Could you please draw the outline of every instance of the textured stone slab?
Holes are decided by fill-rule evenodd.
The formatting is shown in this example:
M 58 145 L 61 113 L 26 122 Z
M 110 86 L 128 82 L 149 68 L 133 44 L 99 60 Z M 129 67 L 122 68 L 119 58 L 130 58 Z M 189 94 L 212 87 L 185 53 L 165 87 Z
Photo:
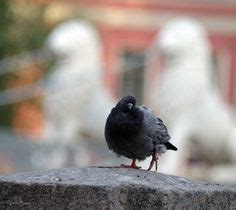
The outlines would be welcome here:
M 20 173 L 0 176 L 0 209 L 56 209 L 236 209 L 236 189 L 220 185 L 206 183 L 206 182 L 193 181 L 183 178 L 142 170 L 118 168 L 87 167 L 89 168 L 71 168 L 47 171 Z

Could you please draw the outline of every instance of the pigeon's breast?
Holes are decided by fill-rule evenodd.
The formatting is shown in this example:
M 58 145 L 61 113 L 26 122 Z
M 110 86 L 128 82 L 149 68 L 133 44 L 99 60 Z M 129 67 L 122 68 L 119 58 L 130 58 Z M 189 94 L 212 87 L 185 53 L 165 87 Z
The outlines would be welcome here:
M 119 155 L 122 155 L 128 158 L 133 159 L 143 160 L 147 157 L 151 155 L 153 150 L 154 146 L 150 140 L 143 137 L 142 139 L 140 136 L 134 135 L 132 136 L 121 136 L 111 140 L 110 143 L 110 145 L 111 149 Z
M 116 112 L 116 110 L 112 112 L 108 119 L 105 133 L 107 142 L 110 149 L 111 149 L 119 155 L 122 155 L 129 158 L 142 160 L 151 155 L 154 147 L 153 140 L 148 135 L 147 129 L 143 129 L 146 127 L 144 125 L 146 121 L 144 118 L 144 113 L 142 109 L 136 107 L 130 112 Z

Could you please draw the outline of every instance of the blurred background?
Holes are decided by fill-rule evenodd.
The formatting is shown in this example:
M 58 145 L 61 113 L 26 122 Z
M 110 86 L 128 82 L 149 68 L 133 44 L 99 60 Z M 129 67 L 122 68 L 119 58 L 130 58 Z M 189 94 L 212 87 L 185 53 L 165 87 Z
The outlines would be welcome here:
M 102 165 L 118 165 L 129 159 L 117 158 L 115 154 L 108 151 L 103 134 L 106 117 L 118 99 L 126 95 L 134 95 L 137 99 L 138 104 L 146 104 L 166 122 L 173 142 L 179 149 L 176 154 L 169 152 L 163 156 L 163 164 L 160 160 L 160 171 L 182 176 L 236 185 L 236 134 L 235 130 L 236 92 L 236 2 L 232 0 L 225 1 L 213 0 L 167 0 L 163 1 L 153 0 L 148 1 L 138 0 L 72 0 L 68 1 L 26 0 L 1 0 L 0 5 L 0 173 L 6 173 L 29 170 L 48 169 L 73 166 Z M 142 166 L 148 168 L 148 159 Z M 166 161 L 168 166 L 162 168 Z

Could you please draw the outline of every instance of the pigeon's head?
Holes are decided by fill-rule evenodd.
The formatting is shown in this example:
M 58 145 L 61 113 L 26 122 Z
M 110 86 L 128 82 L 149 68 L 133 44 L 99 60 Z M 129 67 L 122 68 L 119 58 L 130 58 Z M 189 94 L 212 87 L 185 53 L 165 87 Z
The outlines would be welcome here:
M 135 106 L 136 102 L 136 101 L 135 97 L 131 96 L 126 96 L 124 97 L 118 102 L 117 107 L 124 112 L 128 112 L 132 111 Z

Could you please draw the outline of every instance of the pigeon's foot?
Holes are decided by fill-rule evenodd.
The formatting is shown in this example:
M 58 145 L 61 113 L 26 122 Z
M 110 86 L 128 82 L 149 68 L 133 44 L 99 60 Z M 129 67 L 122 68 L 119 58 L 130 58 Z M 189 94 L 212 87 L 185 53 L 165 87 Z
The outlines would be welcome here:
M 151 170 L 155 162 L 155 171 L 157 171 L 158 165 L 157 160 L 158 162 L 158 155 L 156 149 L 154 148 L 152 156 L 152 161 L 151 159 L 150 165 L 148 169 L 149 170 Z
M 129 165 L 121 164 L 121 167 L 128 168 L 138 169 L 142 168 L 136 165 L 136 159 L 133 159 L 132 163 L 130 164 L 132 165 Z

